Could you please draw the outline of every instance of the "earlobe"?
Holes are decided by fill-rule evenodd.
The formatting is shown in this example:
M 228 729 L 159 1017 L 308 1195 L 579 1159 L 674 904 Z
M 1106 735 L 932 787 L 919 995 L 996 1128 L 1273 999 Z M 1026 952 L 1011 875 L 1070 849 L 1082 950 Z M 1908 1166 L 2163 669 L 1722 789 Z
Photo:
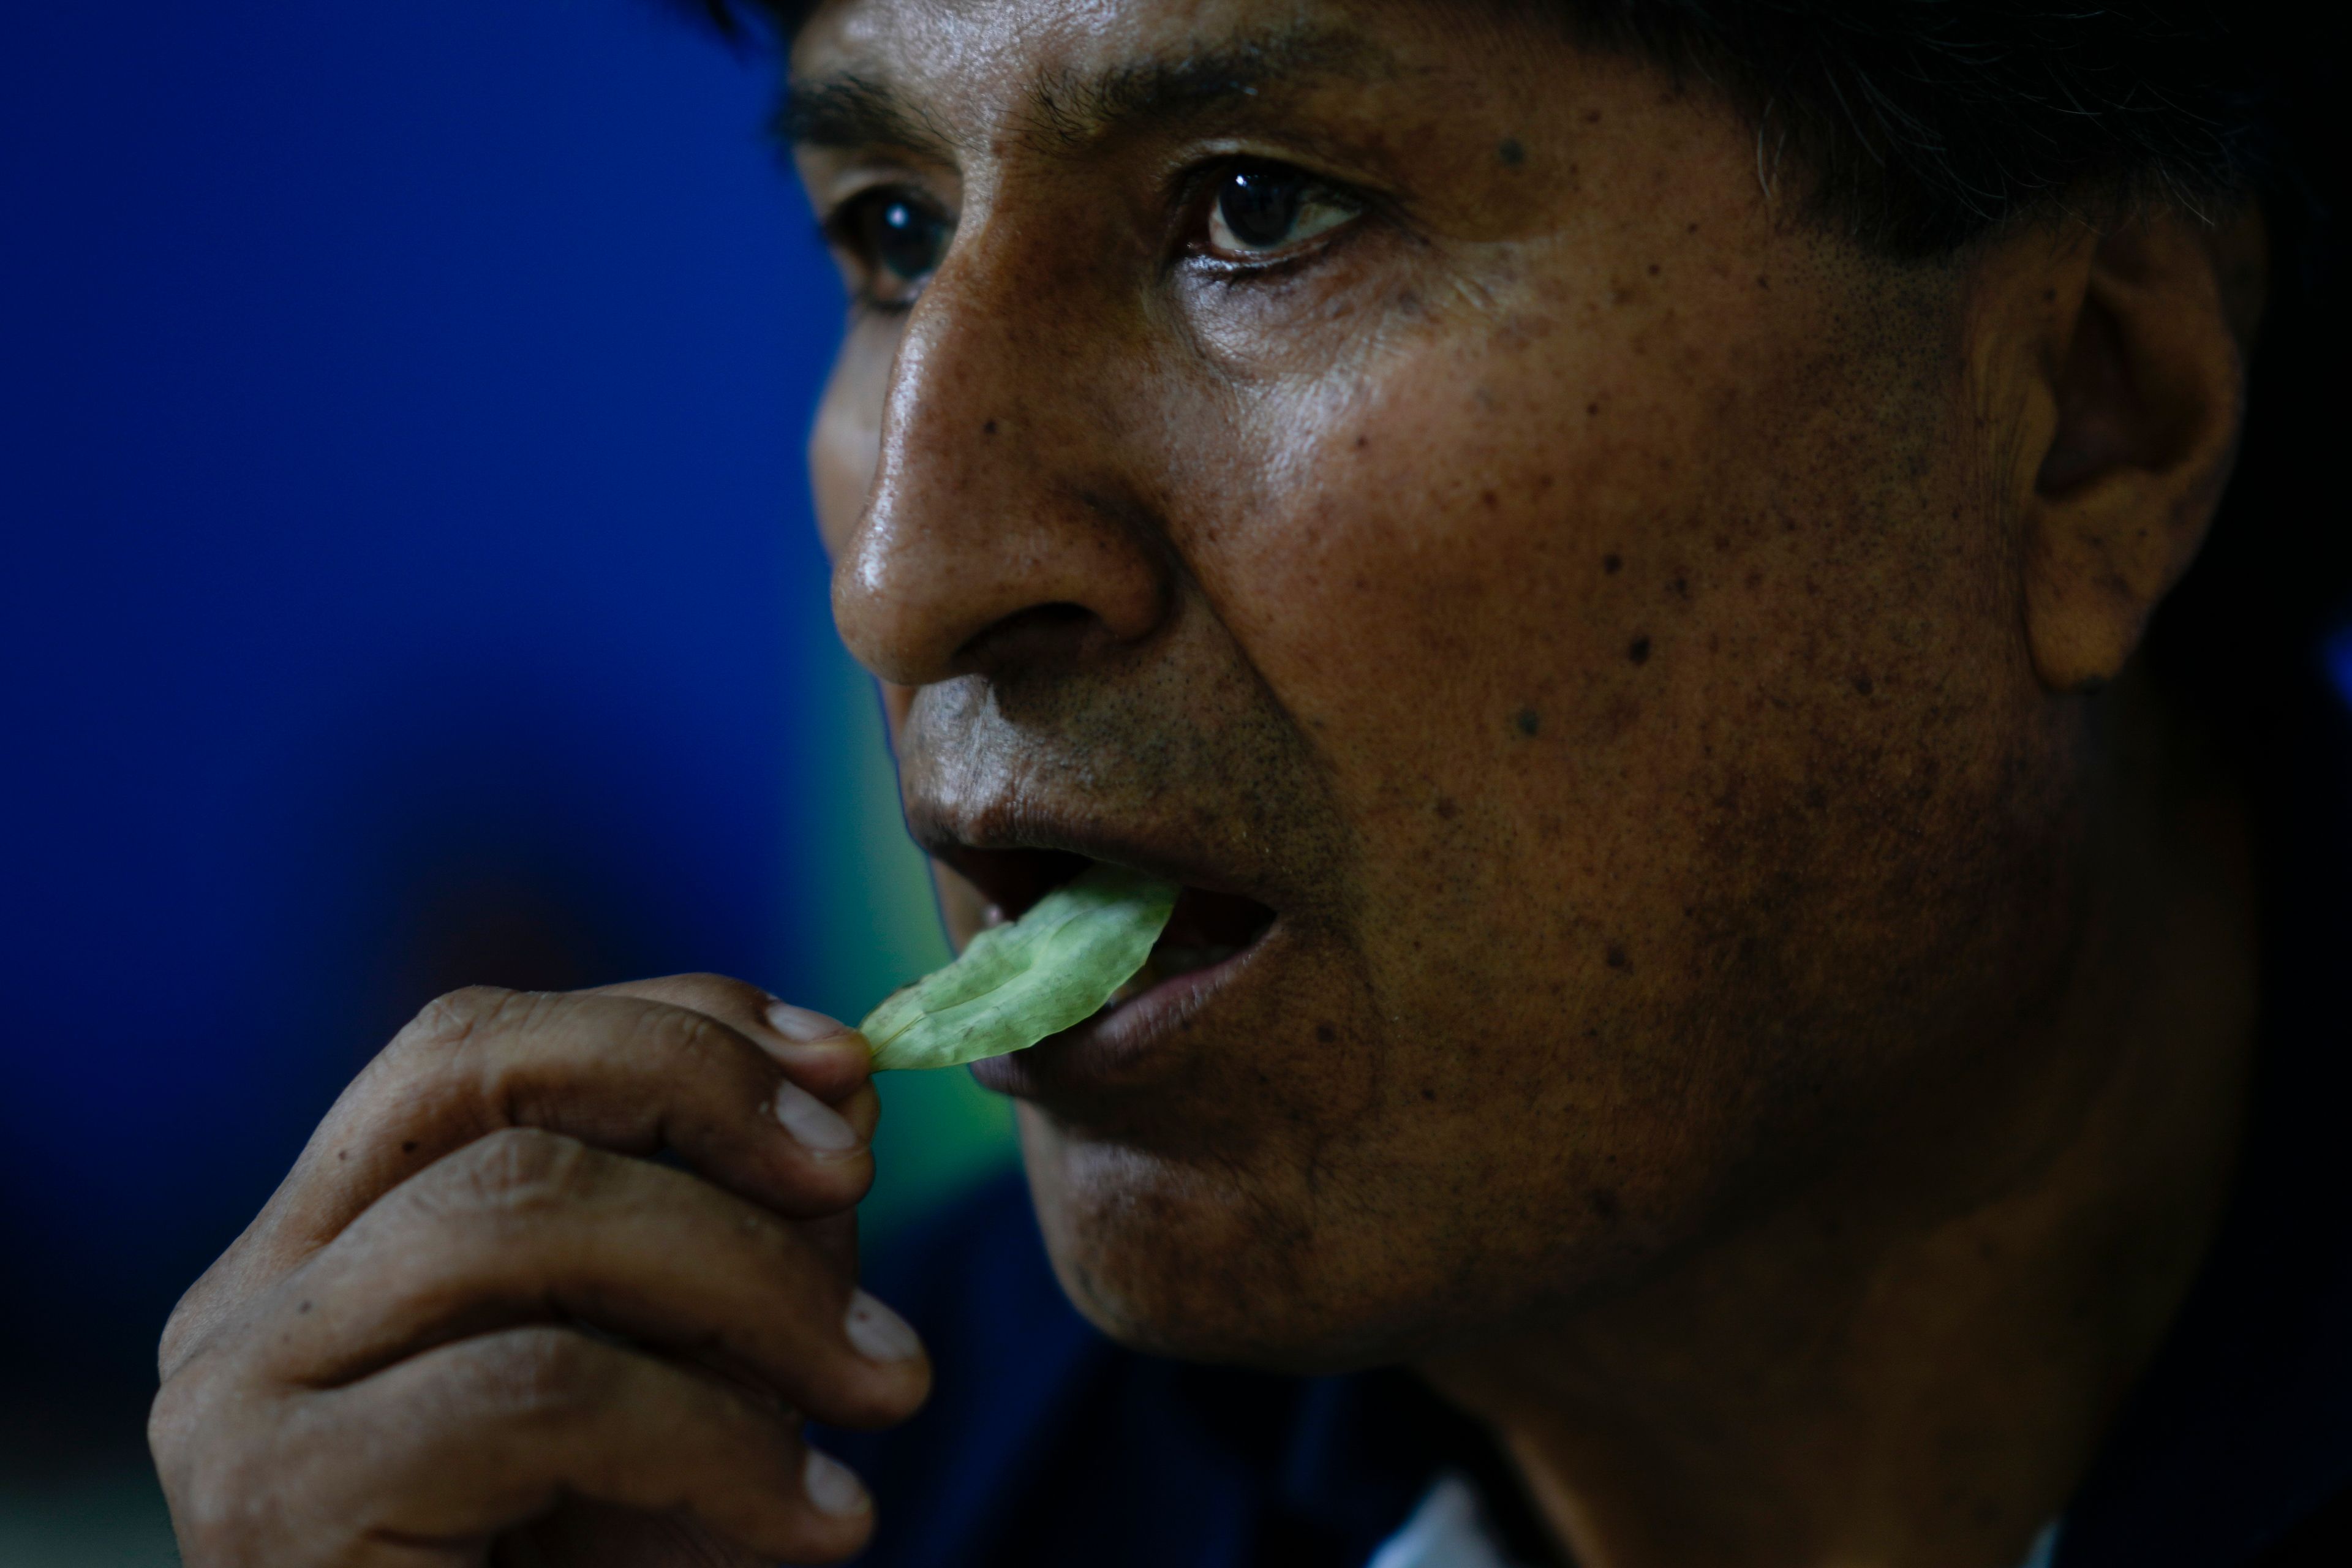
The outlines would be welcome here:
M 2035 671 L 2046 689 L 2061 692 L 2091 689 L 2117 675 L 2138 645 L 2150 616 L 2196 557 L 2230 472 L 2243 410 L 2245 342 L 2259 307 L 2231 294 L 2262 268 L 2245 266 L 2244 247 L 2263 245 L 2258 214 L 2220 230 L 2168 208 L 2105 234 L 2072 263 L 2075 309 L 2053 324 L 2064 345 L 2047 356 L 2035 402 L 2042 410 L 2041 448 L 2019 454 L 2032 465 L 2023 506 L 2023 608 Z

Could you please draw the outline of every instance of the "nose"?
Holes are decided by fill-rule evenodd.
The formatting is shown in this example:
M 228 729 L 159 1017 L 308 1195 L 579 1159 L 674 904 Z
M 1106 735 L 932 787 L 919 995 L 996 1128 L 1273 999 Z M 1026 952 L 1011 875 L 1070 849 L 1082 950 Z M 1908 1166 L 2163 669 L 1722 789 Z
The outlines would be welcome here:
M 1016 237 L 1001 244 L 969 226 L 910 310 L 888 381 L 875 476 L 856 530 L 837 555 L 832 590 L 836 626 L 854 657 L 886 682 L 916 687 L 970 673 L 1002 674 L 1009 663 L 1072 665 L 1147 638 L 1169 613 L 1173 585 L 1163 531 L 1158 527 L 1122 405 L 1140 378 L 1119 345 L 1134 337 L 1101 313 L 1117 308 L 1064 269 L 1025 265 Z

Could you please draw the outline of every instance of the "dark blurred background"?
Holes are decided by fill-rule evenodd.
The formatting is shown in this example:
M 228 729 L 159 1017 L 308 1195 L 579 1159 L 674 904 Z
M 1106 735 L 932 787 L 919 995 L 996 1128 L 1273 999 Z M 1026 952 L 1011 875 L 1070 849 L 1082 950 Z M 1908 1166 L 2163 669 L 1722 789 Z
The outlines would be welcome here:
M 0 8 L 0 1568 L 174 1562 L 140 1438 L 158 1330 L 174 1298 L 252 1215 L 342 1083 L 429 996 L 468 981 L 562 987 L 678 969 L 721 969 L 850 1017 L 942 955 L 918 858 L 903 838 L 869 690 L 832 638 L 800 447 L 839 317 L 838 286 L 800 196 L 763 136 L 775 62 L 701 37 L 644 0 L 409 0 L 396 5 L 131 2 Z M 890 1227 L 1006 1154 L 1004 1117 L 958 1073 L 893 1081 L 869 1228 Z

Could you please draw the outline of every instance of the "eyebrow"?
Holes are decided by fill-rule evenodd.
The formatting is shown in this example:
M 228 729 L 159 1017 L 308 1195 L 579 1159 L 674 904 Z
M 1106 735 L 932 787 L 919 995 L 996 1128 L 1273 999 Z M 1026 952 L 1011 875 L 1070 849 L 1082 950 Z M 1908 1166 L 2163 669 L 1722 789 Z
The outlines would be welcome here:
M 930 119 L 882 81 L 851 71 L 793 84 L 775 119 L 776 134 L 790 147 L 839 150 L 887 145 L 935 156 L 945 153 L 948 139 Z
M 1166 126 L 1257 99 L 1271 88 L 1295 89 L 1334 78 L 1365 79 L 1392 69 L 1388 56 L 1357 36 L 1328 28 L 1298 28 L 1234 37 L 1177 57 L 1121 64 L 1089 77 L 1041 79 L 1028 88 L 1024 111 L 1034 127 L 1057 140 L 1075 144 L 1142 124 Z M 879 77 L 847 70 L 793 83 L 777 121 L 780 136 L 801 148 L 841 150 L 887 146 L 932 156 L 944 156 L 950 139 L 931 115 Z

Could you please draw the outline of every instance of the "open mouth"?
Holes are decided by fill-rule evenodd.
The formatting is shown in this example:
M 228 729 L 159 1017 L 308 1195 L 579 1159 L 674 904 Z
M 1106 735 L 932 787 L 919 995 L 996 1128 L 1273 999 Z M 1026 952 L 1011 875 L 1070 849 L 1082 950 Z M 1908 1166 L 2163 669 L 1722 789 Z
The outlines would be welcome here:
M 1110 1005 L 1115 1007 L 1174 979 L 1214 967 L 1240 955 L 1258 941 L 1275 921 L 1276 910 L 1242 894 L 1183 884 L 1169 921 L 1141 970 L 1116 993 Z M 979 849 L 956 845 L 940 857 L 977 888 L 989 905 L 986 920 L 991 925 L 1016 920 L 1048 893 L 1075 879 L 1095 861 L 1078 853 L 1043 849 Z

